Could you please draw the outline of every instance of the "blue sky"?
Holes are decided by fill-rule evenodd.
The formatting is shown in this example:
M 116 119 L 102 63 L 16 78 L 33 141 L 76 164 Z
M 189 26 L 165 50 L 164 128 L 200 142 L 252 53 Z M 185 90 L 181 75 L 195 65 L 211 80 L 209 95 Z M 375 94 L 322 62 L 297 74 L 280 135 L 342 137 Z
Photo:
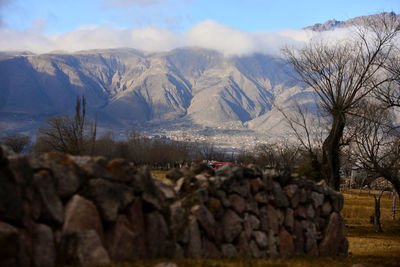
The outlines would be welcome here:
M 334 18 L 338 20 L 346 20 L 353 17 L 378 13 L 384 11 L 393 11 L 400 14 L 400 0 L 338 0 L 334 1 L 296 0 L 185 0 L 68 0 L 64 1 L 52 0 L 0 0 L 0 50 L 7 50 L 11 47 L 41 51 L 46 51 L 54 49 L 64 49 L 79 50 L 79 41 L 82 40 L 82 49 L 96 48 L 95 44 L 106 40 L 104 47 L 116 47 L 120 45 L 124 45 L 141 48 L 151 40 L 155 50 L 163 48 L 170 49 L 185 44 L 197 44 L 186 40 L 187 36 L 200 41 L 211 31 L 211 35 L 218 37 L 219 33 L 244 35 L 251 34 L 263 35 L 265 40 L 265 32 L 276 34 L 288 29 L 295 30 Z M 254 46 L 243 41 L 242 45 L 246 47 Z M 268 34 L 268 41 L 277 37 Z M 109 38 L 116 38 L 119 40 L 111 42 Z M 123 36 L 129 36 L 129 41 Z M 215 33 L 214 28 L 220 29 Z M 72 45 L 73 41 L 78 44 Z
M 356 16 L 372 14 L 384 11 L 400 12 L 400 1 L 396 0 L 338 0 L 334 1 L 296 0 L 201 0 L 69 0 L 65 1 L 47 0 L 0 0 L 1 11 L 3 23 L 9 28 L 21 30 L 31 27 L 33 22 L 41 21 L 47 33 L 60 33 L 73 30 L 82 25 L 92 24 L 101 25 L 111 25 L 124 28 L 133 27 L 153 26 L 166 27 L 178 31 L 183 31 L 200 22 L 209 19 L 245 31 L 279 30 L 284 29 L 298 29 L 319 22 L 324 22 L 329 19 L 345 20 Z

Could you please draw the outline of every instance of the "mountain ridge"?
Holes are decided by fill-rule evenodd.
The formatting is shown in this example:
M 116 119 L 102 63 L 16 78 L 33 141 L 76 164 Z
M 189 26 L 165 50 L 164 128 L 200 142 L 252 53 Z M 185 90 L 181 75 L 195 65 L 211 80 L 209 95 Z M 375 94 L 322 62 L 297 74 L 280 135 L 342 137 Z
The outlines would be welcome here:
M 126 129 L 146 124 L 155 125 L 162 123 L 185 121 L 189 129 L 191 124 L 204 127 L 251 130 L 256 132 L 260 129 L 267 129 L 268 119 L 274 110 L 273 103 L 286 91 L 290 89 L 296 94 L 301 94 L 304 89 L 291 81 L 287 73 L 291 71 L 280 58 L 259 54 L 237 57 L 227 57 L 216 51 L 197 48 L 179 48 L 168 52 L 146 53 L 126 48 L 76 52 L 67 54 L 54 53 L 35 55 L 20 55 L 5 59 L 0 61 L 0 89 L 2 93 L 0 100 L 1 126 L 7 131 L 16 131 L 27 130 L 22 126 L 5 125 L 10 116 L 28 118 L 35 127 L 39 127 L 46 116 L 73 113 L 74 102 L 77 95 L 85 95 L 87 99 L 88 112 L 92 117 L 97 112 L 100 125 L 106 128 Z
M 364 25 L 366 19 L 373 19 L 371 20 L 377 19 L 381 16 L 386 16 L 391 17 L 395 16 L 399 20 L 400 16 L 394 12 L 382 12 L 378 14 L 376 14 L 363 16 L 359 16 L 354 18 L 351 18 L 345 21 L 339 21 L 335 19 L 332 19 L 327 21 L 323 23 L 317 23 L 311 26 L 309 26 L 302 29 L 307 30 L 309 30 L 318 32 L 334 30 L 334 29 L 352 27 L 350 26 Z

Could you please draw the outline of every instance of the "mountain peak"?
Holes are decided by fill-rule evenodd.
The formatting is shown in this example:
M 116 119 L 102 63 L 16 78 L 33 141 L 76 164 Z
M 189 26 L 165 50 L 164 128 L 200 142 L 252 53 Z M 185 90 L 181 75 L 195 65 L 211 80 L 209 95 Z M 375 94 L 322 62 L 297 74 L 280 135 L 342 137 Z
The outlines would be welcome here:
M 311 26 L 309 26 L 302 29 L 307 30 L 309 30 L 319 32 L 333 30 L 339 28 L 344 28 L 353 26 L 358 25 L 364 25 L 366 20 L 373 20 L 377 19 L 382 16 L 390 18 L 394 17 L 396 19 L 400 19 L 400 15 L 399 15 L 394 12 L 382 12 L 382 13 L 364 16 L 361 16 L 357 17 L 344 21 L 339 21 L 335 19 L 333 19 L 329 20 L 324 23 L 317 23 Z

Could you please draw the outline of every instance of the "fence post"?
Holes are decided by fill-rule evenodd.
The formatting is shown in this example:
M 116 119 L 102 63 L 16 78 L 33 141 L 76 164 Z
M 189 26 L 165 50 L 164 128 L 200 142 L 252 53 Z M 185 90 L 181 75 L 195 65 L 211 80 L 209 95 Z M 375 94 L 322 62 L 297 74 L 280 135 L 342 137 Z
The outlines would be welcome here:
M 392 211 L 392 220 L 395 220 L 396 207 L 397 193 L 395 189 L 393 187 L 393 196 Z

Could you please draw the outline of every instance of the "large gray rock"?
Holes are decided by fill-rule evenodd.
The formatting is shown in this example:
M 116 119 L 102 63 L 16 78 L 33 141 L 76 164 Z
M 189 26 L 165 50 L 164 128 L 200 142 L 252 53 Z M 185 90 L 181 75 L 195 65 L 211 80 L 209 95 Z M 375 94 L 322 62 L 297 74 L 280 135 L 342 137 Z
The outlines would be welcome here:
M 55 265 L 56 261 L 56 255 L 55 242 L 53 234 L 51 228 L 46 225 L 42 224 L 37 224 L 39 225 L 35 225 L 32 235 L 32 240 L 33 244 L 32 249 L 32 253 L 33 265 L 37 267 L 51 267 Z
M 286 228 L 282 228 L 279 234 L 278 239 L 279 249 L 279 253 L 280 257 L 284 258 L 288 257 L 296 255 L 295 254 L 295 249 L 294 245 L 293 238 L 285 229 Z
M 145 214 L 144 218 L 146 230 L 146 244 L 148 255 L 148 257 L 154 258 L 155 257 L 171 257 L 174 253 L 173 249 L 173 245 L 170 239 L 170 235 L 168 227 L 164 218 L 157 210 L 149 214 Z
M 277 211 L 272 205 L 268 205 L 260 209 L 260 214 L 259 218 L 261 223 L 261 230 L 265 231 L 266 232 L 269 230 L 271 230 L 277 235 L 279 231 L 279 220 Z
M 0 168 L 0 220 L 12 222 L 19 224 L 23 223 L 22 222 L 23 216 L 23 207 L 20 189 L 16 180 L 10 169 L 6 168 Z
M 222 254 L 224 257 L 231 258 L 235 258 L 237 255 L 238 254 L 236 248 L 231 244 L 223 244 L 221 247 Z
M 170 206 L 170 228 L 172 236 L 178 241 L 183 241 L 184 237 L 185 229 L 187 221 L 187 219 L 185 215 L 185 211 L 182 205 L 181 201 L 175 203 Z
M 333 209 L 336 212 L 340 212 L 342 209 L 344 204 L 344 200 L 343 195 L 339 192 L 335 192 L 337 191 L 330 190 L 329 198 L 330 198 Z
M 243 197 L 247 198 L 250 194 L 251 190 L 250 189 L 250 185 L 248 179 L 242 179 L 244 178 L 237 176 L 234 171 L 230 176 L 225 177 L 223 181 L 222 188 L 228 192 L 229 193 L 235 193 Z M 219 171 L 223 168 L 228 170 L 232 167 L 229 166 L 225 167 L 221 167 L 217 172 L 217 176 Z M 234 170 L 240 170 L 235 167 L 231 169 Z M 220 175 L 223 176 L 225 175 Z
M 141 198 L 137 197 L 133 203 L 128 207 L 127 213 L 126 213 L 130 223 L 130 230 L 134 233 L 135 237 L 136 255 L 139 257 L 146 255 L 147 252 L 145 248 L 146 230 L 145 221 L 143 212 L 144 212 L 143 202 Z
M 314 209 L 312 204 L 308 204 L 306 208 L 306 210 L 307 218 L 312 219 L 310 220 L 314 219 L 316 212 L 315 214 L 315 209 Z
M 243 224 L 244 228 L 244 232 L 249 240 L 252 235 L 253 231 L 260 229 L 260 221 L 257 217 L 253 215 L 249 215 L 247 212 L 244 217 Z
M 129 162 L 123 159 L 114 159 L 110 161 L 109 161 L 107 165 L 107 170 L 111 179 L 118 182 L 128 184 L 132 183 L 134 177 L 137 172 L 136 168 L 132 166 Z
M 300 191 L 298 190 L 298 186 L 294 184 L 292 184 L 284 187 L 283 189 L 288 198 L 289 198 L 290 202 L 292 208 L 297 208 L 298 205 L 300 200 Z
M 50 152 L 44 154 L 40 156 L 41 164 L 47 169 L 51 169 L 52 175 L 54 179 L 55 189 L 57 194 L 62 198 L 66 198 L 71 196 L 78 191 L 82 183 L 83 174 L 74 161 L 65 154 Z
M 98 212 L 95 206 L 92 201 L 86 199 L 78 195 L 74 195 L 67 204 L 65 209 L 64 222 L 62 229 L 64 233 L 67 232 L 76 232 L 88 230 L 95 230 L 99 236 L 104 243 L 104 235 L 102 223 Z
M 232 204 L 231 203 L 228 199 L 226 194 L 225 191 L 221 190 L 217 190 L 216 193 L 216 195 L 221 202 L 224 207 L 227 208 L 231 207 Z
M 34 174 L 34 179 L 35 187 L 38 193 L 39 200 L 41 205 L 40 220 L 49 224 L 62 225 L 64 215 L 63 206 L 61 201 L 55 190 L 53 177 L 51 176 L 49 172 L 45 171 L 41 171 Z
M 221 257 L 221 253 L 213 242 L 209 241 L 208 239 L 204 237 L 202 241 L 202 245 L 203 249 L 202 256 L 204 258 L 219 258 Z
M 29 163 L 30 156 L 17 154 L 8 157 L 8 166 L 12 173 L 15 179 L 15 183 L 13 184 L 18 184 L 20 191 L 21 196 L 25 199 L 32 201 L 34 193 L 33 176 L 34 172 Z
M 216 223 L 214 217 L 204 205 L 197 205 L 193 207 L 192 207 L 191 211 L 198 221 L 203 229 L 204 229 L 208 237 L 212 240 L 215 238 L 215 227 Z
M 221 202 L 218 198 L 210 197 L 209 201 L 207 205 L 208 210 L 210 211 L 216 220 L 221 221 L 223 217 L 224 213 L 224 208 Z
M 324 195 L 316 192 L 312 192 L 311 195 L 311 199 L 313 203 L 315 209 L 318 209 L 324 202 Z
M 257 193 L 256 193 L 254 197 L 255 201 L 257 201 L 259 203 L 263 204 L 267 204 L 269 201 L 269 194 L 265 191 L 261 191 Z
M 309 221 L 306 221 L 302 223 L 305 231 L 304 233 L 305 239 L 305 252 L 313 255 L 318 256 L 319 253 L 318 248 L 317 241 L 318 237 L 318 233 L 315 224 Z
M 310 192 L 303 188 L 302 187 L 299 191 L 299 203 L 303 204 L 306 203 L 307 203 L 309 194 Z
M 163 200 L 162 194 L 159 188 L 155 184 L 148 167 L 143 167 L 145 168 L 140 169 L 137 175 L 134 176 L 134 179 L 131 185 L 134 189 L 135 192 L 142 192 L 142 198 L 146 205 L 154 209 L 159 211 L 163 211 L 166 206 L 166 204 Z
M 131 260 L 137 258 L 141 258 L 146 256 L 146 247 L 145 236 L 140 233 L 136 233 L 134 227 L 131 222 L 126 215 L 119 215 L 115 223 L 106 233 L 106 246 L 110 256 L 111 260 L 116 261 L 124 261 Z
M 283 191 L 280 184 L 276 182 L 273 182 L 272 191 L 273 201 L 276 207 L 280 208 L 284 208 L 289 207 L 289 203 L 288 199 L 286 195 Z
M 250 236 L 244 231 L 239 235 L 238 239 L 238 243 L 237 247 L 238 249 L 238 253 L 240 257 L 251 257 L 252 255 L 252 253 L 249 246 Z
M 347 255 L 347 251 L 348 247 L 344 246 L 344 244 L 348 244 L 347 240 L 345 236 L 345 226 L 343 218 L 337 212 L 333 212 L 329 217 L 329 221 L 324 233 L 324 237 L 319 246 L 319 251 L 321 256 L 343 256 Z
M 254 239 L 260 248 L 263 249 L 267 248 L 268 244 L 268 239 L 266 234 L 264 233 L 266 232 L 258 231 L 254 231 L 253 234 Z
M 184 176 L 183 172 L 179 169 L 178 168 L 174 168 L 166 172 L 166 178 L 167 178 L 175 182 L 179 180 L 180 178 Z
M 255 258 L 260 258 L 262 257 L 262 253 L 254 240 L 251 240 L 249 244 L 250 255 Z
M 332 206 L 329 201 L 325 201 L 323 205 L 322 204 L 321 212 L 321 216 L 323 217 L 327 217 L 331 214 L 332 210 Z
M 246 200 L 242 197 L 236 194 L 232 194 L 230 195 L 229 196 L 229 200 L 232 205 L 232 207 L 238 214 L 242 214 L 246 209 Z
M 262 182 L 260 178 L 256 178 L 258 179 L 251 179 L 249 180 L 251 192 L 253 194 L 257 194 L 255 193 L 259 192 Z M 260 177 L 263 175 L 261 174 L 259 177 Z
M 254 214 L 258 216 L 259 214 L 259 210 L 257 201 L 253 198 L 251 197 L 246 200 L 246 211 L 247 211 Z
M 200 231 L 199 226 L 195 217 L 191 216 L 190 215 L 189 222 L 189 240 L 187 248 L 187 256 L 191 258 L 201 258 L 203 254 L 202 255 L 203 248 L 202 244 L 202 240 Z
M 162 199 L 164 199 L 171 202 L 172 201 L 176 198 L 176 194 L 174 189 L 169 185 L 160 179 L 156 178 L 153 178 L 153 181 L 156 188 L 158 189 L 162 196 Z
M 262 177 L 263 174 L 261 168 L 258 166 L 254 164 L 250 164 L 246 167 L 243 167 L 244 177 L 249 178 L 255 178 Z
M 104 179 L 93 179 L 90 180 L 85 192 L 85 196 L 94 202 L 102 218 L 107 222 L 115 222 L 118 216 L 118 212 L 125 209 L 134 199 L 134 195 L 132 189 L 125 185 L 117 183 L 113 183 Z
M 107 167 L 108 162 L 105 158 L 100 156 L 96 157 L 84 156 L 78 156 L 68 155 L 69 158 L 77 165 L 88 179 L 95 178 L 111 178 L 111 174 L 108 172 Z
M 182 177 L 178 179 L 175 184 L 174 189 L 174 190 L 177 194 L 184 193 L 185 186 L 185 182 L 186 178 L 184 177 Z
M 193 173 L 197 175 L 198 174 L 204 174 L 208 176 L 213 176 L 215 173 L 214 169 L 213 169 L 210 167 L 205 163 L 195 163 L 191 165 L 190 169 Z
M 294 224 L 293 233 L 294 241 L 295 253 L 296 255 L 300 255 L 304 254 L 305 249 L 304 246 L 305 242 L 304 229 L 303 225 L 300 221 L 296 220 L 295 220 Z
M 220 176 L 230 178 L 232 178 L 234 174 L 233 173 L 232 167 L 229 165 L 224 165 L 220 167 L 216 170 L 215 174 L 216 176 Z
M 304 205 L 300 205 L 296 208 L 295 212 L 295 216 L 296 218 L 305 219 L 307 218 L 307 209 Z
M 293 209 L 287 208 L 285 211 L 285 215 L 284 224 L 287 229 L 291 232 L 292 232 L 294 225 L 294 213 Z
M 275 258 L 279 256 L 278 251 L 278 246 L 276 238 L 274 232 L 271 230 L 269 230 L 268 233 L 268 255 L 273 258 Z
M 32 249 L 33 245 L 32 238 L 32 228 L 27 228 L 29 229 L 19 229 L 19 235 L 18 239 L 19 247 L 18 260 L 19 266 L 30 267 L 32 264 Z
M 3 222 L 0 222 L 0 248 L 1 246 L 0 253 L 0 266 L 18 266 L 18 252 L 19 248 L 18 239 L 18 229 L 13 226 Z
M 242 231 L 243 228 L 242 225 L 243 220 L 232 210 L 228 208 L 225 212 L 223 220 L 223 228 L 224 238 L 227 243 L 231 243 Z
M 103 246 L 99 237 L 96 231 L 92 230 L 87 231 L 67 233 L 62 237 L 61 246 L 61 252 L 64 263 L 75 266 L 94 266 L 105 265 L 110 264 L 110 260 L 107 252 Z

